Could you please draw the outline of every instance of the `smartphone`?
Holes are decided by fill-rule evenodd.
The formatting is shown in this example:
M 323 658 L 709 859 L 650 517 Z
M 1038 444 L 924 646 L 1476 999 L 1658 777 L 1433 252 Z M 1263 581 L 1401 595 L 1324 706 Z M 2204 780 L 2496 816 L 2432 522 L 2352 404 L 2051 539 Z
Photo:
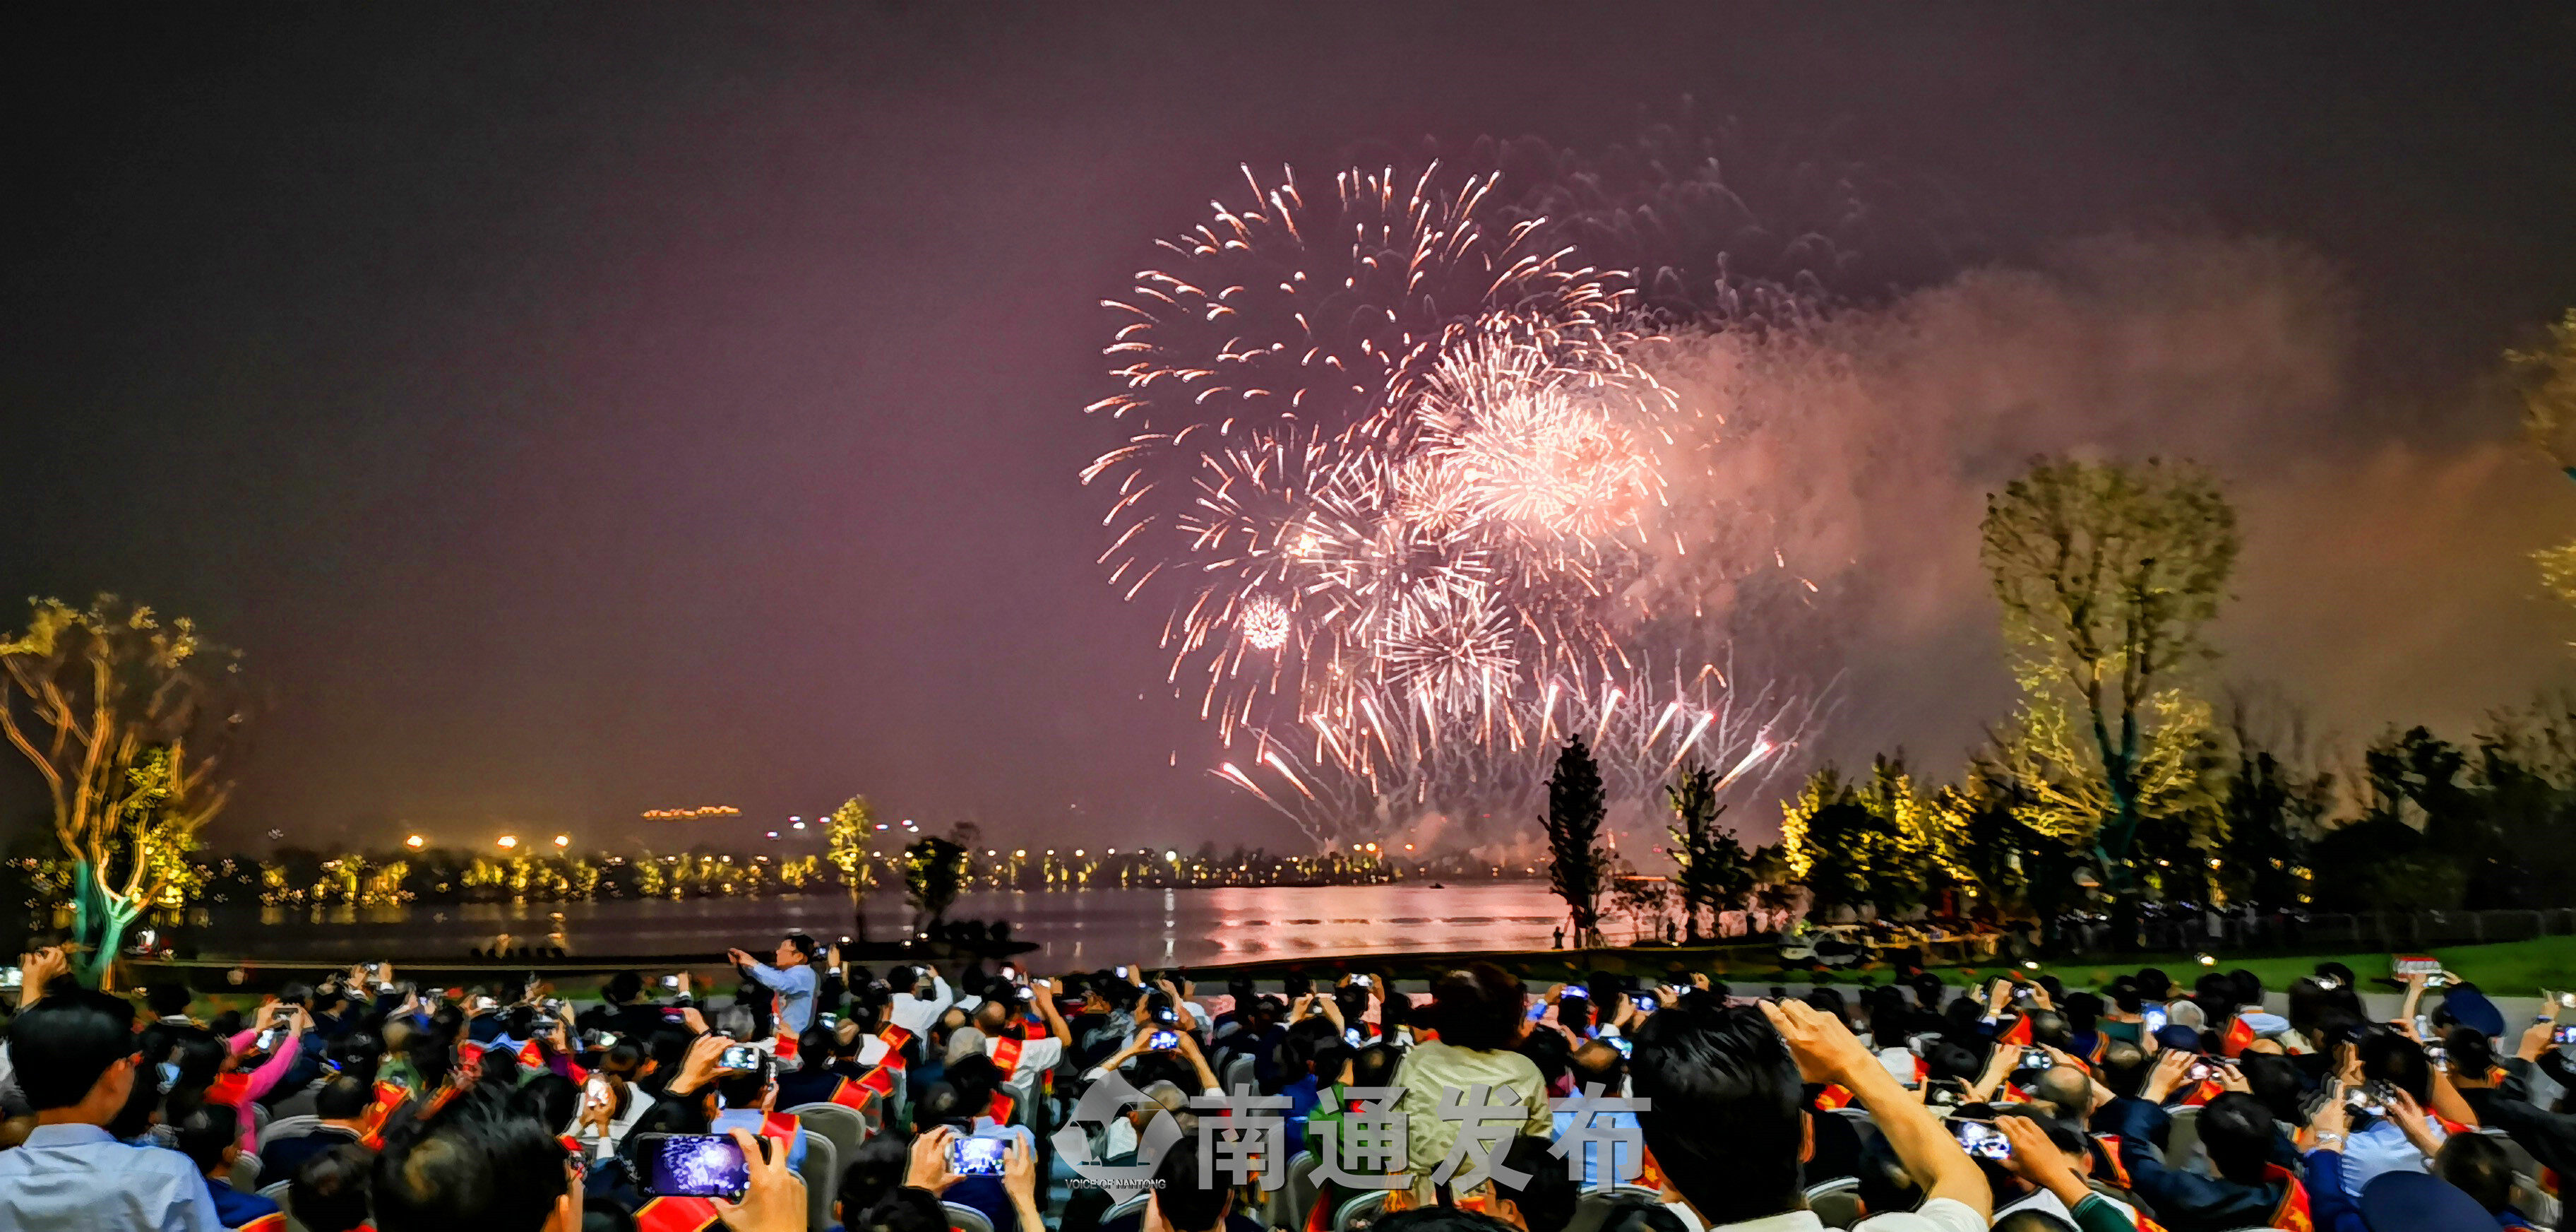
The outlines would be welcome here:
M 408 1080 L 399 1074 L 387 1073 L 378 1075 L 378 1082 L 406 1092 L 410 1091 L 410 1084 Z
M 755 1045 L 738 1043 L 727 1046 L 720 1055 L 718 1064 L 721 1069 L 750 1072 L 760 1069 L 762 1057 L 760 1051 Z
M 1372 986 L 1372 978 L 1367 974 L 1356 974 L 1351 977 L 1351 983 L 1355 986 L 1366 988 Z
M 750 1178 L 748 1161 L 731 1136 L 707 1135 L 646 1134 L 642 1135 L 635 1155 L 642 1169 L 641 1189 L 647 1196 L 739 1199 L 747 1192 Z
M 0 988 L 15 989 L 23 987 L 23 968 L 14 965 L 0 969 Z
M 2400 955 L 2393 958 L 2393 969 L 2396 976 L 2403 977 L 2418 974 L 2432 975 L 2441 972 L 2441 964 L 2437 957 L 2420 955 Z
M 841 1019 L 837 1013 L 823 1012 L 817 1016 L 817 1025 L 827 1030 L 836 1029 L 840 1024 Z
M 2035 1047 L 2027 1047 L 2022 1050 L 2018 1068 L 2024 1071 L 2044 1071 L 2052 1067 L 2054 1062 L 2050 1054 L 2043 1049 Z
M 1002 978 L 1016 982 L 1019 977 L 1018 969 L 1014 964 L 1006 963 L 1001 965 L 1000 971 Z
M 1117 977 L 1123 980 L 1130 979 L 1130 967 L 1123 965 L 1113 968 Z
M 1022 985 L 1017 989 L 1017 998 L 1024 1002 L 1034 1001 L 1036 994 L 1035 990 L 1030 986 Z
M 949 1149 L 951 1172 L 961 1176 L 1000 1176 L 1004 1168 L 1004 1157 L 1009 1143 L 1008 1139 L 962 1137 L 952 1140 Z
M 2427 1058 L 2434 1069 L 2448 1072 L 2447 1051 L 2443 1045 L 2426 1045 L 2424 1050 Z
M 2147 1033 L 2151 1034 L 2162 1031 L 2168 1022 L 2168 1013 L 2162 1005 L 2149 1005 L 2142 1008 L 2143 1030 Z
M 663 1021 L 667 1023 L 682 1023 L 686 1021 L 684 1009 L 676 1007 L 663 1008 L 661 1016 Z
M 287 1031 L 285 1027 L 271 1027 L 261 1032 L 254 1040 L 254 1050 L 263 1053 L 273 1053 L 284 1041 Z
M 1580 986 L 1570 985 L 1563 989 L 1560 997 L 1589 1000 L 1588 990 Z
M 2012 1152 L 2009 1140 L 1994 1126 L 1985 1122 L 1972 1120 L 1952 1121 L 1952 1132 L 1961 1146 L 1971 1157 L 2000 1162 L 2010 1158 Z
M 1624 1058 L 1633 1057 L 1633 1042 L 1625 1036 L 1611 1036 L 1606 1039 Z
M 1177 1031 L 1161 1030 L 1153 1033 L 1148 1039 L 1148 1049 L 1154 1051 L 1171 1051 L 1177 1049 L 1179 1038 Z
M 494 999 L 488 996 L 477 996 L 473 999 L 471 1006 L 477 1012 L 488 1012 L 498 1007 Z
M 594 1029 L 584 1033 L 584 1042 L 587 1048 L 592 1051 L 604 1052 L 616 1046 L 620 1038 L 616 1033 L 598 1029 Z
M 1365 1037 L 1358 1027 L 1346 1027 L 1343 1034 L 1346 1043 L 1353 1048 L 1365 1047 Z
M 2186 1081 L 2194 1083 L 2204 1082 L 2216 1077 L 2219 1072 L 2219 1066 L 2207 1061 L 2200 1061 L 2191 1065 L 2186 1072 Z
M 666 975 L 660 978 L 660 986 L 666 990 L 675 990 L 679 987 L 680 981 L 678 975 Z
M 538 1035 L 550 1034 L 558 1025 L 558 1020 L 550 1016 L 541 1016 L 531 1018 L 531 1031 Z
M 2553 1042 L 2560 1046 L 2576 1045 L 2576 1025 L 2557 1026 L 2553 1033 Z
M 1646 993 L 1637 993 L 1632 995 L 1631 999 L 1637 1010 L 1644 1013 L 1653 1013 L 1659 1009 L 1659 1000 L 1655 995 Z
M 591 1085 L 585 1094 L 585 1106 L 592 1108 L 607 1107 L 611 1102 L 611 1093 L 605 1085 Z
M 369 977 L 380 975 L 383 966 L 382 962 L 369 962 L 362 965 L 362 972 Z

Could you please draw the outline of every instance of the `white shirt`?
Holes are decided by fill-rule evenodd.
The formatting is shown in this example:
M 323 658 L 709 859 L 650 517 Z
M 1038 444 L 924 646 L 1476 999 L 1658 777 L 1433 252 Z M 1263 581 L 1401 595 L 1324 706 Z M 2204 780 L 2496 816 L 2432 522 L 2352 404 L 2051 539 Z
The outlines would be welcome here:
M 918 1037 L 925 1037 L 951 1002 L 952 992 L 943 979 L 933 976 L 933 996 L 929 998 L 916 997 L 906 992 L 896 992 L 891 996 L 889 1014 L 892 1021 Z
M 1868 1217 L 1855 1226 L 1853 1232 L 1986 1232 L 1990 1225 L 1961 1202 L 1937 1197 L 1913 1212 L 1894 1212 Z M 1694 1232 L 1822 1232 L 1824 1226 L 1814 1211 L 1792 1211 L 1754 1220 L 1713 1227 L 1702 1223 L 1686 1203 L 1665 1204 Z
M 2036 1209 L 2052 1215 L 2070 1224 L 2077 1222 L 2070 1209 L 2052 1191 L 2040 1189 L 2022 1198 L 1995 1209 L 1994 1216 L 1998 1221 L 2008 1213 L 2026 1209 Z M 2098 1195 L 2117 1209 L 2133 1225 L 2137 1223 L 2135 1208 L 2107 1195 Z
M 1063 1041 L 1051 1036 L 1021 1042 L 1021 1051 L 1016 1064 L 1005 1080 L 1014 1083 L 1024 1082 L 1029 1075 L 1054 1068 L 1063 1059 Z M 988 1057 L 995 1056 L 1004 1040 L 997 1037 L 987 1037 L 982 1048 Z

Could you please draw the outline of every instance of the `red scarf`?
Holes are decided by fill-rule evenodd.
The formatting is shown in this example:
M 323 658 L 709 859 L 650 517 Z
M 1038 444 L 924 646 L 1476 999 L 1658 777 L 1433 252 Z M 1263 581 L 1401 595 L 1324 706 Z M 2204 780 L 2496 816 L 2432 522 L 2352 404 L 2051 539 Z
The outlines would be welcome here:
M 1008 1081 L 1016 1073 L 1017 1065 L 1025 1046 L 1022 1040 L 1010 1037 L 999 1037 L 994 1042 L 992 1057 L 1004 1073 L 1004 1080 Z
M 2238 1057 L 2256 1039 L 2256 1033 L 2243 1015 L 2239 1014 L 2231 1023 L 2222 1041 L 2222 1055 L 2229 1058 Z
M 285 1214 L 281 1211 L 257 1217 L 237 1227 L 236 1232 L 283 1232 L 287 1228 Z
M 698 1197 L 676 1197 L 663 1196 L 652 1198 L 634 1214 L 639 1232 L 704 1232 L 720 1223 L 720 1215 L 710 1199 Z
M 1843 1108 L 1851 1105 L 1855 1097 L 1854 1092 L 1838 1084 L 1829 1084 L 1816 1097 L 1815 1108 L 1828 1111 Z
M 2288 1232 L 2315 1232 L 2307 1192 L 2297 1176 L 2288 1169 L 2278 1164 L 2270 1164 L 2266 1170 L 2266 1179 L 2281 1181 L 2285 1187 L 2282 1201 L 2271 1217 L 2270 1226 Z
M 2004 1046 L 2027 1047 L 2032 1043 L 2032 1031 L 2031 1020 L 2026 1014 L 2015 1019 L 2011 1027 L 2007 1028 L 1998 1038 L 1998 1044 Z
M 887 1052 L 882 1064 L 900 1070 L 909 1064 L 903 1050 L 915 1036 L 911 1031 L 898 1025 L 890 1024 L 877 1034 L 877 1038 L 887 1046 Z

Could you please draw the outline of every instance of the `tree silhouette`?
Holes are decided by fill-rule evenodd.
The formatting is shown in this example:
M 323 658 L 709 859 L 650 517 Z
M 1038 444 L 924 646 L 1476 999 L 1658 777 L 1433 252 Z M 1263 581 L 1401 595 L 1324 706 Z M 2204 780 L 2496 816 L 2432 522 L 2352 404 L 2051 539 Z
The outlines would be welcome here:
M 1572 939 L 1577 947 L 1599 942 L 1599 901 L 1607 883 L 1611 857 L 1599 844 L 1599 835 L 1606 813 L 1605 794 L 1598 768 L 1581 739 L 1576 736 L 1561 752 L 1549 784 L 1549 804 L 1544 823 L 1550 844 L 1550 886 L 1569 906 Z

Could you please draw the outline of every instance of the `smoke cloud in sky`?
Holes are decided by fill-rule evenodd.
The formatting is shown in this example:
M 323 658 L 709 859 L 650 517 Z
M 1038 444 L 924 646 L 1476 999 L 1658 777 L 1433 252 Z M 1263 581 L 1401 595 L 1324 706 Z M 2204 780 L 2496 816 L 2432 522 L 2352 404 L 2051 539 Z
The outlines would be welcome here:
M 2515 437 L 2512 416 L 2498 401 L 2491 433 L 2431 446 L 2404 433 L 2405 415 L 2356 404 L 2354 302 L 2333 267 L 2297 246 L 2268 240 L 2122 234 L 2060 245 L 2030 268 L 1981 268 L 1877 307 L 1839 311 L 1804 329 L 1683 333 L 1658 364 L 1689 410 L 1722 423 L 1699 466 L 1674 467 L 1671 517 L 1741 526 L 1722 563 L 1668 556 L 1652 586 L 1686 590 L 1729 625 L 1750 660 L 1832 690 L 1832 717 L 1803 753 L 1849 766 L 1900 746 L 1923 770 L 1950 776 L 2014 700 L 1977 535 L 1985 498 L 2041 455 L 2190 459 L 2214 469 L 2237 506 L 2246 550 L 2214 638 L 2225 653 L 2201 684 L 2214 697 L 2257 690 L 2305 711 L 2309 728 L 2349 750 L 2391 724 L 2425 723 L 2462 735 L 2485 711 L 2570 679 L 2565 637 L 2576 621 L 2542 594 L 2528 555 L 2564 530 L 2567 483 Z M 1745 814 L 1751 830 L 1767 833 L 1775 817 L 1758 805 Z

